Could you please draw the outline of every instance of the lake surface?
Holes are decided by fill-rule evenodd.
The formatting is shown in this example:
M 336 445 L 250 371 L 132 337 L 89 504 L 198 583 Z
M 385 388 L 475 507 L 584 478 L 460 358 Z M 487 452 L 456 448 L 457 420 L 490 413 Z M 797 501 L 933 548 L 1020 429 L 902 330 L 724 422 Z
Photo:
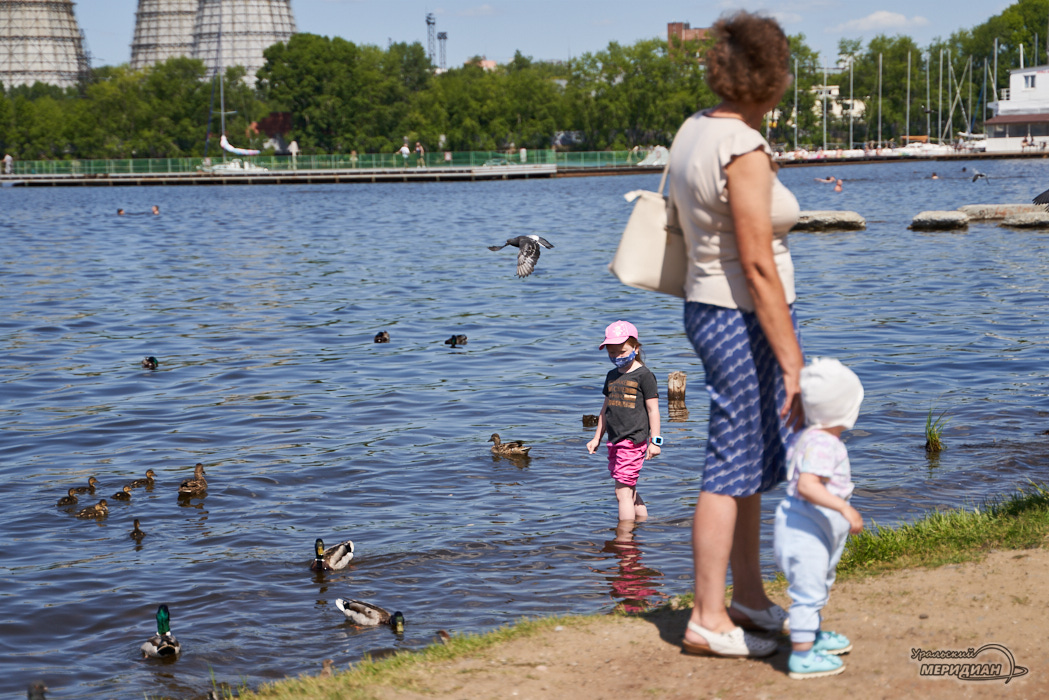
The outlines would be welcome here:
M 658 185 L 658 175 L 485 183 L 196 188 L 0 189 L 0 467 L 5 505 L 0 554 L 0 695 L 22 694 L 29 681 L 42 678 L 60 698 L 201 697 L 213 683 L 261 682 L 316 671 L 328 656 L 342 669 L 371 649 L 423 647 L 441 627 L 456 634 L 485 631 L 526 616 L 597 612 L 652 603 L 691 588 L 690 526 L 703 452 L 707 411 L 702 369 L 682 333 L 679 301 L 623 287 L 605 269 L 631 209 L 621 194 Z M 838 357 L 857 371 L 867 392 L 860 419 L 847 439 L 858 486 L 854 503 L 869 520 L 895 525 L 942 506 L 968 506 L 1049 478 L 1049 328 L 1049 234 L 974 224 L 964 233 L 915 233 L 906 228 L 915 212 L 972 203 L 1028 201 L 1049 185 L 1048 164 L 1028 160 L 977 162 L 991 181 L 969 182 L 972 163 L 910 163 L 785 169 L 781 176 L 806 209 L 852 209 L 868 217 L 863 233 L 792 234 L 805 352 Z M 653 514 L 629 543 L 615 543 L 616 505 L 603 454 L 587 456 L 581 416 L 601 408 L 601 383 L 610 363 L 597 348 L 606 325 L 619 317 L 635 322 L 662 389 L 669 371 L 687 371 L 689 421 L 664 423 L 665 453 L 645 467 L 639 487 Z M 78 520 L 54 502 L 94 474 L 105 498 L 150 467 L 158 473 L 157 486 L 111 506 L 106 521 Z M 406 614 L 405 634 L 352 628 L 333 604 L 337 596 L 365 599 Z M 167 602 L 184 654 L 175 664 L 140 660 L 139 645 L 154 632 L 157 604 Z M 358 558 L 344 571 L 317 576 L 308 570 L 314 538 L 355 540 Z M 531 279 L 513 277 L 515 248 L 492 253 L 485 247 L 526 232 L 551 239 Z M 534 445 L 527 464 L 492 458 L 487 440 L 493 432 Z M 942 456 L 926 458 L 923 431 L 929 409 L 949 417 Z M 206 497 L 179 502 L 176 485 L 203 461 L 210 485 Z M 765 565 L 771 575 L 771 515 L 782 491 L 766 497 Z M 812 180 L 830 173 L 845 179 L 843 194 Z M 127 535 L 135 516 L 148 534 L 139 547 Z M 144 213 L 155 202 L 163 215 L 115 217 L 117 207 Z M 460 332 L 470 340 L 454 350 L 442 341 Z M 160 359 L 157 371 L 139 367 L 146 354 Z M 371 342 L 382 328 L 392 336 L 389 345 Z

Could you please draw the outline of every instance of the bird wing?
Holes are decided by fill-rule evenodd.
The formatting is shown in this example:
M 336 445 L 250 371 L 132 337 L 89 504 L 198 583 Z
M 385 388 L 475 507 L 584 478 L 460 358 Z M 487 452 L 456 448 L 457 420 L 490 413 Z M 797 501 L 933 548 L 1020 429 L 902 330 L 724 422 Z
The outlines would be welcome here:
M 535 236 L 536 240 L 548 249 L 551 249 L 555 246 L 548 241 L 544 238 L 540 236 Z
M 1040 194 L 1033 199 L 1033 204 L 1045 205 L 1049 205 L 1049 190 L 1047 190 Z M 1046 208 L 1049 209 L 1049 207 Z
M 530 275 L 533 271 L 536 263 L 540 256 L 540 248 L 537 242 L 529 238 L 521 237 L 518 244 L 519 248 L 517 263 L 517 276 L 522 278 Z
M 390 617 L 389 612 L 378 606 L 358 600 L 337 598 L 336 605 L 351 622 L 360 625 L 375 625 L 387 622 Z
M 488 249 L 492 251 L 498 251 L 506 247 L 507 243 L 499 246 L 488 246 Z
M 326 549 L 323 555 L 324 559 L 331 568 L 335 570 L 340 570 L 346 567 L 352 560 L 354 555 L 353 550 L 353 541 L 346 540 Z

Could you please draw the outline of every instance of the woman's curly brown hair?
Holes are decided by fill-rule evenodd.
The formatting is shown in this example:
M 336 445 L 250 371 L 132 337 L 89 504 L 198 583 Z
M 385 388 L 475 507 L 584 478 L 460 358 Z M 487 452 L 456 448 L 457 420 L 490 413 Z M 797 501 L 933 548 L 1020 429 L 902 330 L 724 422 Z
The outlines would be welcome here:
M 775 19 L 740 11 L 717 21 L 712 29 L 717 41 L 705 54 L 707 83 L 718 96 L 728 101 L 760 103 L 769 100 L 783 87 L 789 68 L 790 49 L 786 35 Z

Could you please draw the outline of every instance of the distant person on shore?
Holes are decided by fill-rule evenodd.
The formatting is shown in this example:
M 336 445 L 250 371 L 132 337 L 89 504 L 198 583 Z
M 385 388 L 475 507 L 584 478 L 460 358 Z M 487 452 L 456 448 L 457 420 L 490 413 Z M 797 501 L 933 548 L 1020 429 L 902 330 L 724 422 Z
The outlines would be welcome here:
M 397 152 L 402 156 L 403 160 L 403 167 L 407 168 L 408 160 L 411 154 L 410 150 L 407 143 L 404 143 L 401 148 Z
M 160 211 L 159 206 L 155 205 L 154 204 L 151 208 L 151 213 L 154 215 L 159 215 Z
M 690 258 L 684 290 L 684 329 L 703 366 L 711 401 L 701 485 L 691 531 L 695 572 L 695 600 L 682 645 L 685 653 L 727 657 L 765 657 L 776 653 L 777 642 L 749 631 L 782 633 L 789 614 L 769 599 L 764 587 L 761 562 L 762 496 L 785 479 L 787 450 L 803 420 L 799 381 L 804 362 L 795 313 L 794 264 L 785 238 L 800 216 L 797 198 L 778 180 L 770 146 L 760 131 L 765 115 L 778 104 L 791 82 L 790 46 L 776 19 L 740 11 L 715 21 L 710 33 L 716 41 L 704 53 L 707 83 L 722 102 L 687 118 L 672 142 L 667 180 L 672 204 L 667 217 L 677 214 Z M 733 584 L 731 606 L 726 610 L 726 582 L 730 564 Z
M 841 193 L 843 190 L 843 183 L 842 179 L 837 179 L 835 183 L 834 190 L 837 193 Z
M 789 583 L 788 592 L 793 602 L 790 608 L 790 633 L 793 651 L 788 660 L 789 677 L 799 679 L 836 675 L 844 671 L 844 664 L 837 656 L 851 650 L 852 644 L 845 636 L 821 629 L 820 612 L 827 602 L 848 535 L 863 531 L 863 518 L 849 502 L 853 489 L 848 453 L 839 435 L 854 426 L 864 394 L 859 378 L 836 359 L 818 358 L 801 371 L 801 397 L 807 424 L 788 452 L 788 468 L 786 496 L 777 508 L 774 528 L 775 556 Z
M 359 159 L 357 151 L 354 149 L 350 151 L 349 161 L 352 168 L 357 168 Z
M 660 419 L 657 381 L 653 373 L 643 362 L 637 328 L 633 324 L 620 320 L 606 327 L 605 338 L 598 348 L 607 350 L 608 357 L 615 366 L 606 376 L 603 391 L 605 397 L 594 436 L 586 445 L 588 452 L 594 455 L 603 436 L 607 432 L 608 469 L 613 479 L 618 506 L 619 521 L 643 521 L 648 517 L 647 507 L 637 490 L 637 481 L 645 460 L 659 455 L 663 441 L 660 435 Z
M 13 174 L 13 164 L 14 160 L 10 153 L 6 153 L 3 159 L 4 167 L 4 173 L 8 175 Z
M 415 144 L 415 154 L 417 158 L 417 167 L 425 167 L 425 150 L 421 144 L 418 140 Z

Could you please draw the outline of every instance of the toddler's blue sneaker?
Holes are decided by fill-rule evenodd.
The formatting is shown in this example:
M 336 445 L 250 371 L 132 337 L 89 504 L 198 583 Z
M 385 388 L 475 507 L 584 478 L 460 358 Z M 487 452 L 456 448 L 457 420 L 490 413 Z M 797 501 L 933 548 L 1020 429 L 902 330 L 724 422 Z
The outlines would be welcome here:
M 824 631 L 820 630 L 817 634 L 812 651 L 826 654 L 839 655 L 847 653 L 852 650 L 852 644 L 848 638 L 842 635 L 832 631 Z
M 807 654 L 791 653 L 788 662 L 789 677 L 795 679 L 806 679 L 830 676 L 842 673 L 845 668 L 843 661 L 835 656 L 830 656 L 819 652 L 813 651 Z

